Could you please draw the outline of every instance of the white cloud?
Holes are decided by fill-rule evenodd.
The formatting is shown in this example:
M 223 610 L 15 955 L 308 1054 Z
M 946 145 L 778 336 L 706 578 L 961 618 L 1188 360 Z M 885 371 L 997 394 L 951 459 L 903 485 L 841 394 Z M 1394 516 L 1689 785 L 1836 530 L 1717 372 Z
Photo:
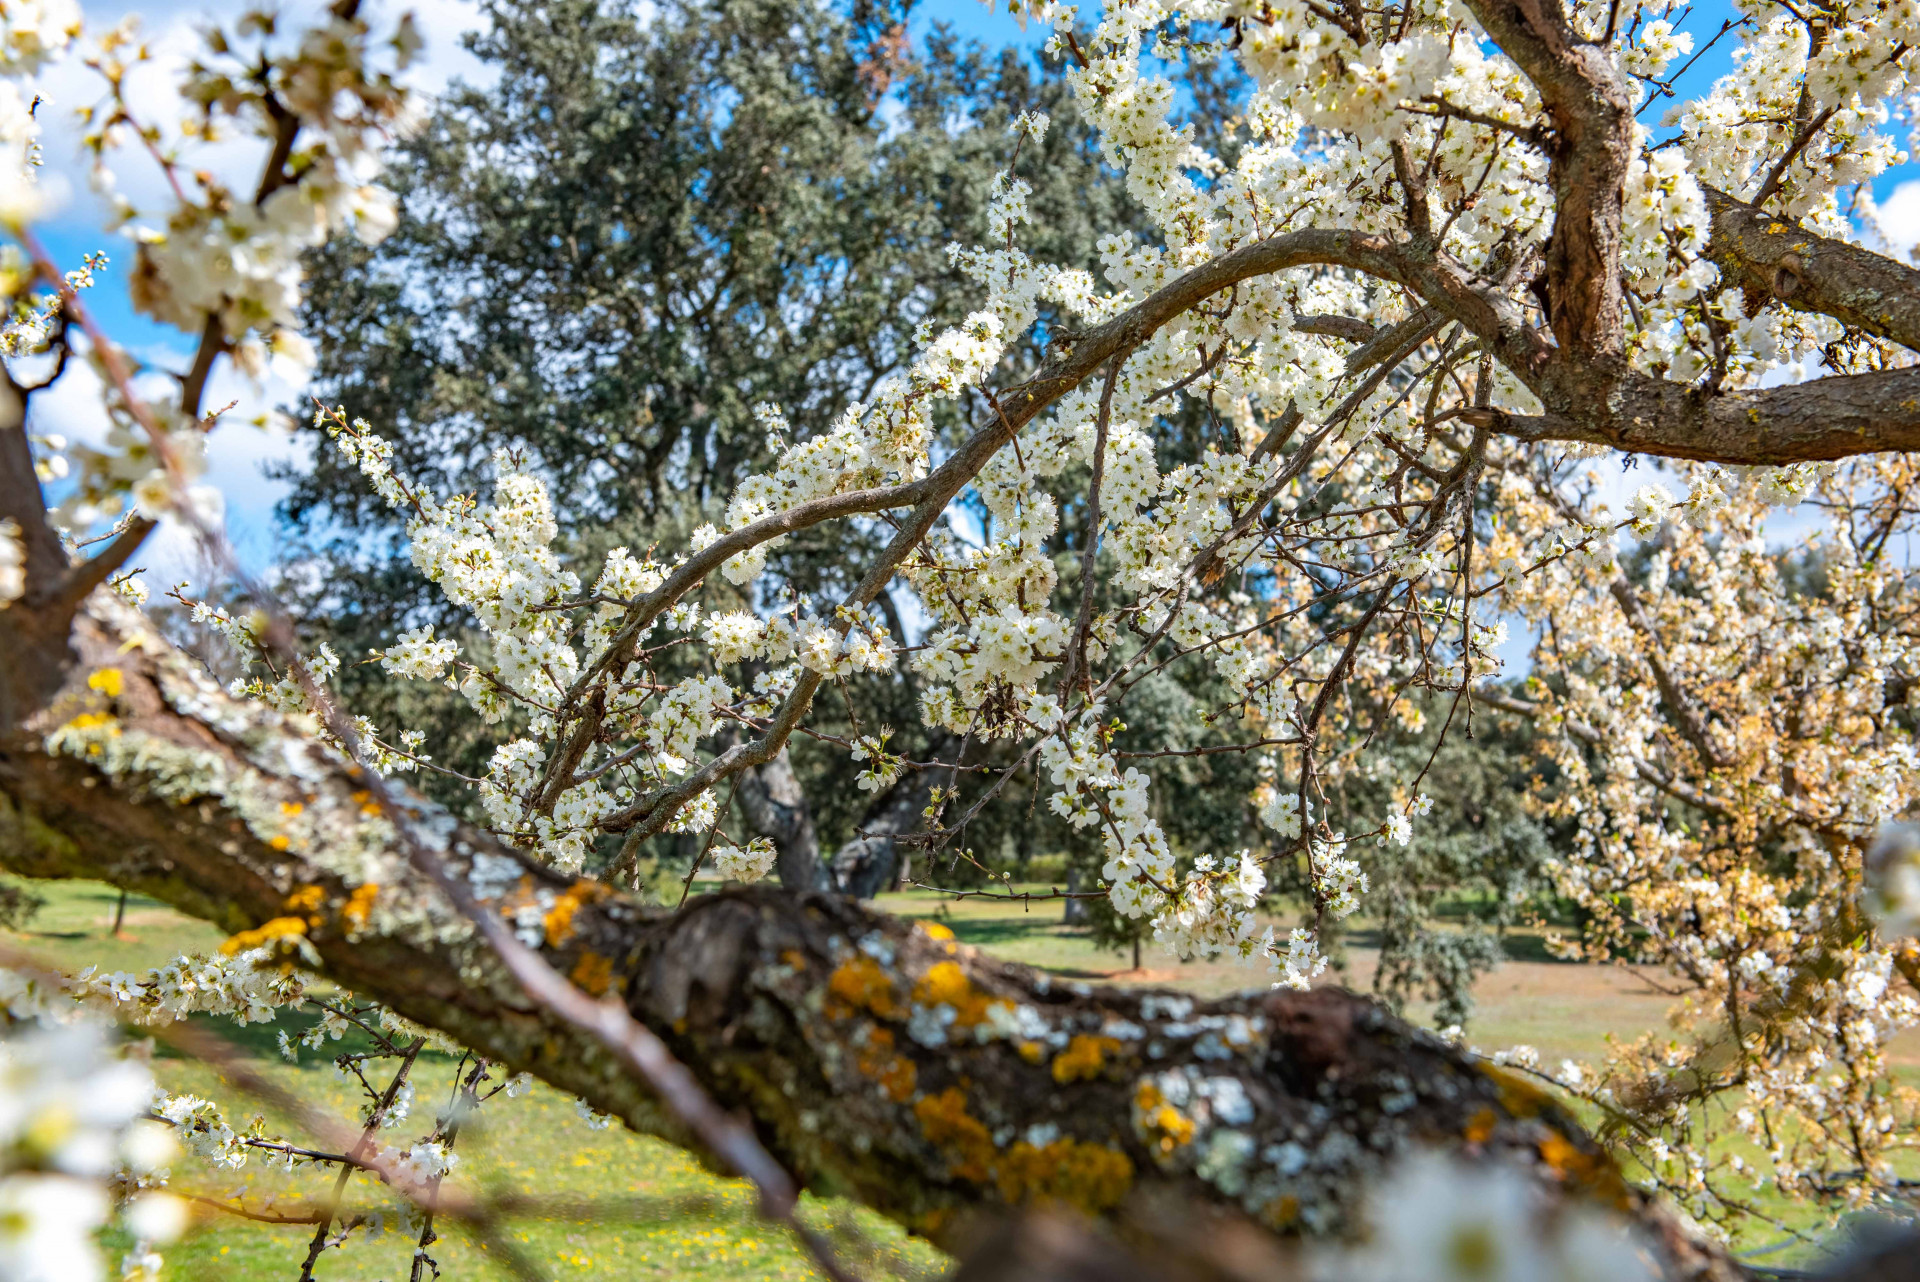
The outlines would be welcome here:
M 1897 256 L 1912 262 L 1916 248 L 1920 246 L 1920 180 L 1901 183 L 1884 201 L 1879 202 L 1875 211 L 1878 230 L 1886 246 Z

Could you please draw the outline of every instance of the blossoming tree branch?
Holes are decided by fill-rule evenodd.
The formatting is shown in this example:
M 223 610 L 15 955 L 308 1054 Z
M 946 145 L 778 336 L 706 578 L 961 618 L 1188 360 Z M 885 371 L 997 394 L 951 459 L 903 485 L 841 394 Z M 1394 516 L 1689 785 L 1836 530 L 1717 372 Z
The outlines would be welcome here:
M 1114 2 L 1095 15 L 1041 0 L 1027 6 L 1153 234 L 1105 237 L 1099 277 L 1030 258 L 1021 150 L 1049 121 L 1020 119 L 978 243 L 951 251 L 974 291 L 963 324 L 937 331 L 828 431 L 793 440 L 780 405 L 760 411 L 778 457 L 684 546 L 573 559 L 535 458 L 502 452 L 489 495 L 437 494 L 401 473 L 373 428 L 322 405 L 312 422 L 407 520 L 414 565 L 486 635 L 483 651 L 412 628 L 375 656 L 394 676 L 456 688 L 498 737 L 469 823 L 394 781 L 446 768 L 419 734 L 358 719 L 328 688 L 342 657 L 307 651 L 268 593 L 187 603 L 254 665 L 225 690 L 144 616 L 127 567 L 159 521 L 220 541 L 201 473 L 234 427 L 204 403 L 210 372 L 312 357 L 297 327 L 302 252 L 343 231 L 376 240 L 394 223 L 377 158 L 414 110 L 397 78 L 418 43 L 410 22 L 381 44 L 348 0 L 305 34 L 253 15 L 182 73 L 179 121 L 144 118 L 123 87 L 144 53 L 129 29 L 91 34 L 62 3 L 0 5 L 0 73 L 78 55 L 101 75 L 88 138 L 133 256 L 134 305 L 196 343 L 166 392 L 87 310 L 88 265 L 54 262 L 35 233 L 38 112 L 0 79 L 9 301 L 0 430 L 0 861 L 28 876 L 92 876 L 149 893 L 235 932 L 217 991 L 308 1000 L 240 973 L 294 960 L 382 1004 L 398 1059 L 430 1028 L 503 1076 L 529 1071 L 600 1110 L 751 1174 L 763 1160 L 954 1244 L 977 1209 L 1065 1203 L 1101 1217 L 1158 1197 L 1288 1233 L 1355 1233 L 1373 1174 L 1415 1148 L 1502 1158 L 1522 1173 L 1543 1258 L 1580 1269 L 1581 1207 L 1626 1214 L 1640 1244 L 1596 1276 L 1732 1276 L 1736 1268 L 1699 1229 L 1759 1213 L 1756 1186 L 1827 1206 L 1910 1208 L 1896 1161 L 1915 1141 L 1914 1096 L 1892 1078 L 1885 1042 L 1920 1018 L 1920 844 L 1893 826 L 1914 791 L 1911 530 L 1920 428 L 1920 273 L 1873 247 L 1869 180 L 1897 161 L 1920 15 L 1910 4 L 1746 5 L 1718 33 L 1687 33 L 1683 4 Z M 1568 951 L 1661 964 L 1693 999 L 1682 1035 L 1548 1074 L 1522 1054 L 1498 1069 L 1317 980 L 1323 929 L 1365 906 L 1369 848 L 1420 840 L 1424 772 L 1399 780 L 1386 813 L 1347 813 L 1340 798 L 1383 727 L 1431 713 L 1454 735 L 1493 715 L 1530 722 L 1568 783 L 1554 804 L 1579 834 L 1556 874 L 1587 923 Z M 747 884 L 774 868 L 774 842 L 731 828 L 732 789 L 801 734 L 851 754 L 876 793 L 913 768 L 940 778 L 905 845 L 925 881 L 968 859 L 968 821 L 1031 795 L 1105 844 L 1102 894 L 1177 957 L 1232 955 L 1277 980 L 1271 993 L 1217 1001 L 1065 987 L 830 896 L 737 888 L 664 910 L 630 894 L 640 853 L 660 833 L 696 834 L 701 869 Z M 1260 763 L 1261 849 L 1174 850 L 1145 775 L 1115 743 L 1137 686 L 1166 670 L 1211 674 L 1209 717 Z M 910 763 L 877 724 L 837 736 L 813 724 L 817 705 L 859 679 L 913 681 L 942 755 Z M 830 598 L 791 591 L 775 554 L 789 535 L 831 522 L 883 536 Z M 1168 66 L 1210 59 L 1244 76 L 1244 108 L 1213 155 L 1180 126 Z M 33 399 L 80 362 L 97 374 L 113 430 L 96 446 L 36 435 Z M 169 980 L 73 981 L 63 996 L 134 1021 L 172 1010 Z M 194 147 L 235 133 L 260 142 L 258 184 L 237 190 L 192 167 Z M 1184 403 L 1205 407 L 1214 437 L 1200 460 L 1162 469 L 1157 423 Z M 1599 501 L 1595 459 L 1664 465 L 1618 514 Z M 1300 868 L 1311 903 L 1290 931 L 1262 921 L 1270 877 Z M 1540 630 L 1527 687 L 1495 682 L 1511 615 Z M 1674 78 L 1713 43 L 1733 54 L 1709 92 L 1682 100 Z M 152 209 L 110 194 L 126 166 L 155 166 L 171 195 Z M 1782 508 L 1818 518 L 1805 547 L 1779 553 L 1765 531 Z M 407 1185 L 371 1146 L 329 1158 Z M 407 1156 L 437 1189 L 442 1149 Z M 1573 1101 L 1609 1120 L 1596 1138 L 1574 1121 Z

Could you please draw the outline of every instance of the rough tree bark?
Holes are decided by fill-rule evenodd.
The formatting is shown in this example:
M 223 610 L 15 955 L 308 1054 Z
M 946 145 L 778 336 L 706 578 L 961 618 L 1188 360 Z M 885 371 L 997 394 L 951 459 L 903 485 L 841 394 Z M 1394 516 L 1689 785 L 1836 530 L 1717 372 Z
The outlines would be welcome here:
M 841 898 L 762 889 L 705 897 L 677 915 L 644 907 L 599 883 L 560 877 L 422 800 L 393 815 L 373 805 L 359 769 L 287 717 L 231 699 L 142 619 L 100 594 L 74 622 L 71 676 L 37 714 L 0 732 L 0 861 L 24 876 L 101 878 L 159 898 L 232 931 L 302 940 L 325 973 L 517 1070 L 527 1070 L 650 1133 L 696 1148 L 686 1128 L 588 1036 L 527 1000 L 458 912 L 408 865 L 399 830 L 428 847 L 582 987 L 617 999 L 669 1043 L 723 1106 L 739 1111 L 808 1187 L 854 1196 L 947 1246 L 962 1241 L 977 1211 L 1043 1200 L 1075 1205 L 1126 1230 L 1147 1202 L 1249 1226 L 1338 1230 L 1383 1162 L 1408 1144 L 1431 1143 L 1511 1156 L 1563 1195 L 1599 1198 L 1627 1210 L 1653 1237 L 1669 1277 L 1736 1277 L 1735 1268 L 1632 1192 L 1580 1125 L 1540 1091 L 1339 990 L 1261 993 L 1217 1001 L 1057 984 Z

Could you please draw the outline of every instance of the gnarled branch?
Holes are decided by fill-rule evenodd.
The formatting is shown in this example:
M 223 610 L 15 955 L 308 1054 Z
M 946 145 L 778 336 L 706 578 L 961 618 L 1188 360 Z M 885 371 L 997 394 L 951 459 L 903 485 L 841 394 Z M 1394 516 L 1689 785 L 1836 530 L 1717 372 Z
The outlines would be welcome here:
M 1338 1228 L 1377 1169 L 1408 1143 L 1471 1144 L 1516 1158 L 1562 1194 L 1611 1198 L 1666 1241 L 1670 1275 L 1735 1277 L 1722 1257 L 1679 1234 L 1661 1210 L 1636 1199 L 1572 1118 L 1548 1098 L 1344 992 L 1278 993 L 1205 1002 L 1170 993 L 1068 987 L 836 898 L 758 890 L 703 898 L 678 915 L 641 906 L 600 884 L 560 877 L 423 801 L 400 815 L 376 812 L 358 768 L 278 714 L 233 700 L 129 612 L 98 596 L 74 627 L 80 669 L 42 715 L 0 737 L 0 861 L 26 876 L 101 876 L 238 931 L 292 915 L 329 975 L 517 1070 L 527 1070 L 648 1132 L 697 1149 L 686 1127 L 594 1038 L 529 999 L 467 921 L 399 849 L 419 841 L 586 990 L 614 995 L 813 1189 L 852 1195 L 943 1243 L 954 1243 L 973 1211 L 1048 1199 L 1119 1219 L 1132 1197 L 1172 1198 L 1207 1214 L 1275 1227 Z M 107 695 L 79 674 L 117 668 L 118 694 Z M 1229 1178 L 1208 1154 L 1238 1152 Z

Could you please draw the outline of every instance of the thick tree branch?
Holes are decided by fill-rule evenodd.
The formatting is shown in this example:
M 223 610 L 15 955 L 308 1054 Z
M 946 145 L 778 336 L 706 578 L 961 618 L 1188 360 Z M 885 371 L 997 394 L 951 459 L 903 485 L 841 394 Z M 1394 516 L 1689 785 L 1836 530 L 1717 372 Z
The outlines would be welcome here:
M 894 888 L 901 876 L 902 838 L 922 823 L 934 789 L 950 773 L 936 766 L 923 766 L 910 771 L 869 807 L 852 836 L 839 847 L 832 860 L 833 874 L 842 891 L 857 898 L 869 898 Z M 959 743 L 950 743 L 950 750 L 959 751 Z
M 1579 36 L 1559 0 L 1469 0 L 1469 7 L 1504 53 L 1513 58 L 1538 90 L 1553 129 L 1545 142 L 1555 203 L 1554 229 L 1546 247 L 1545 275 L 1548 321 L 1562 348 L 1577 355 L 1610 355 L 1623 350 L 1623 297 L 1619 267 L 1623 181 L 1633 150 L 1631 95 L 1606 46 Z
M 1920 351 L 1920 271 L 1860 247 L 1817 235 L 1713 188 L 1702 187 L 1712 222 L 1708 253 L 1730 282 L 1795 310 L 1825 314 L 1849 326 Z
M 1552 365 L 1534 386 L 1548 403 L 1545 416 L 1517 416 L 1494 410 L 1463 411 L 1459 416 L 1520 440 L 1584 442 L 1607 445 L 1626 452 L 1736 464 L 1771 465 L 1833 460 L 1874 452 L 1920 450 L 1920 366 L 1826 378 L 1784 386 L 1706 394 L 1697 389 L 1635 372 L 1622 361 Z
M 973 1209 L 1051 1199 L 1118 1220 L 1135 1196 L 1172 1198 L 1206 1214 L 1285 1227 L 1338 1228 L 1375 1172 L 1404 1144 L 1472 1144 L 1516 1158 L 1557 1191 L 1613 1199 L 1659 1236 L 1669 1276 L 1735 1277 L 1722 1257 L 1687 1240 L 1657 1208 L 1637 1201 L 1573 1119 L 1547 1098 L 1343 992 L 1281 993 L 1203 1003 L 1172 994 L 1071 989 L 839 900 L 762 891 L 706 897 L 679 915 L 643 907 L 597 883 L 560 878 L 425 802 L 397 816 L 371 808 L 362 771 L 275 713 L 234 700 L 110 597 L 98 596 L 74 626 L 79 669 L 46 711 L 0 738 L 0 861 L 23 875 L 100 877 L 142 891 L 236 931 L 291 918 L 330 976 L 516 1070 L 528 1070 L 649 1132 L 697 1148 L 686 1126 L 589 1032 L 530 999 L 466 920 L 401 849 L 417 841 L 588 992 L 614 994 L 694 1072 L 720 1105 L 748 1118 L 762 1142 L 813 1189 L 853 1196 L 949 1245 Z M 1224 1130 L 1250 1141 L 1233 1180 L 1200 1173 Z M 112 668 L 119 679 L 89 684 L 85 675 Z

